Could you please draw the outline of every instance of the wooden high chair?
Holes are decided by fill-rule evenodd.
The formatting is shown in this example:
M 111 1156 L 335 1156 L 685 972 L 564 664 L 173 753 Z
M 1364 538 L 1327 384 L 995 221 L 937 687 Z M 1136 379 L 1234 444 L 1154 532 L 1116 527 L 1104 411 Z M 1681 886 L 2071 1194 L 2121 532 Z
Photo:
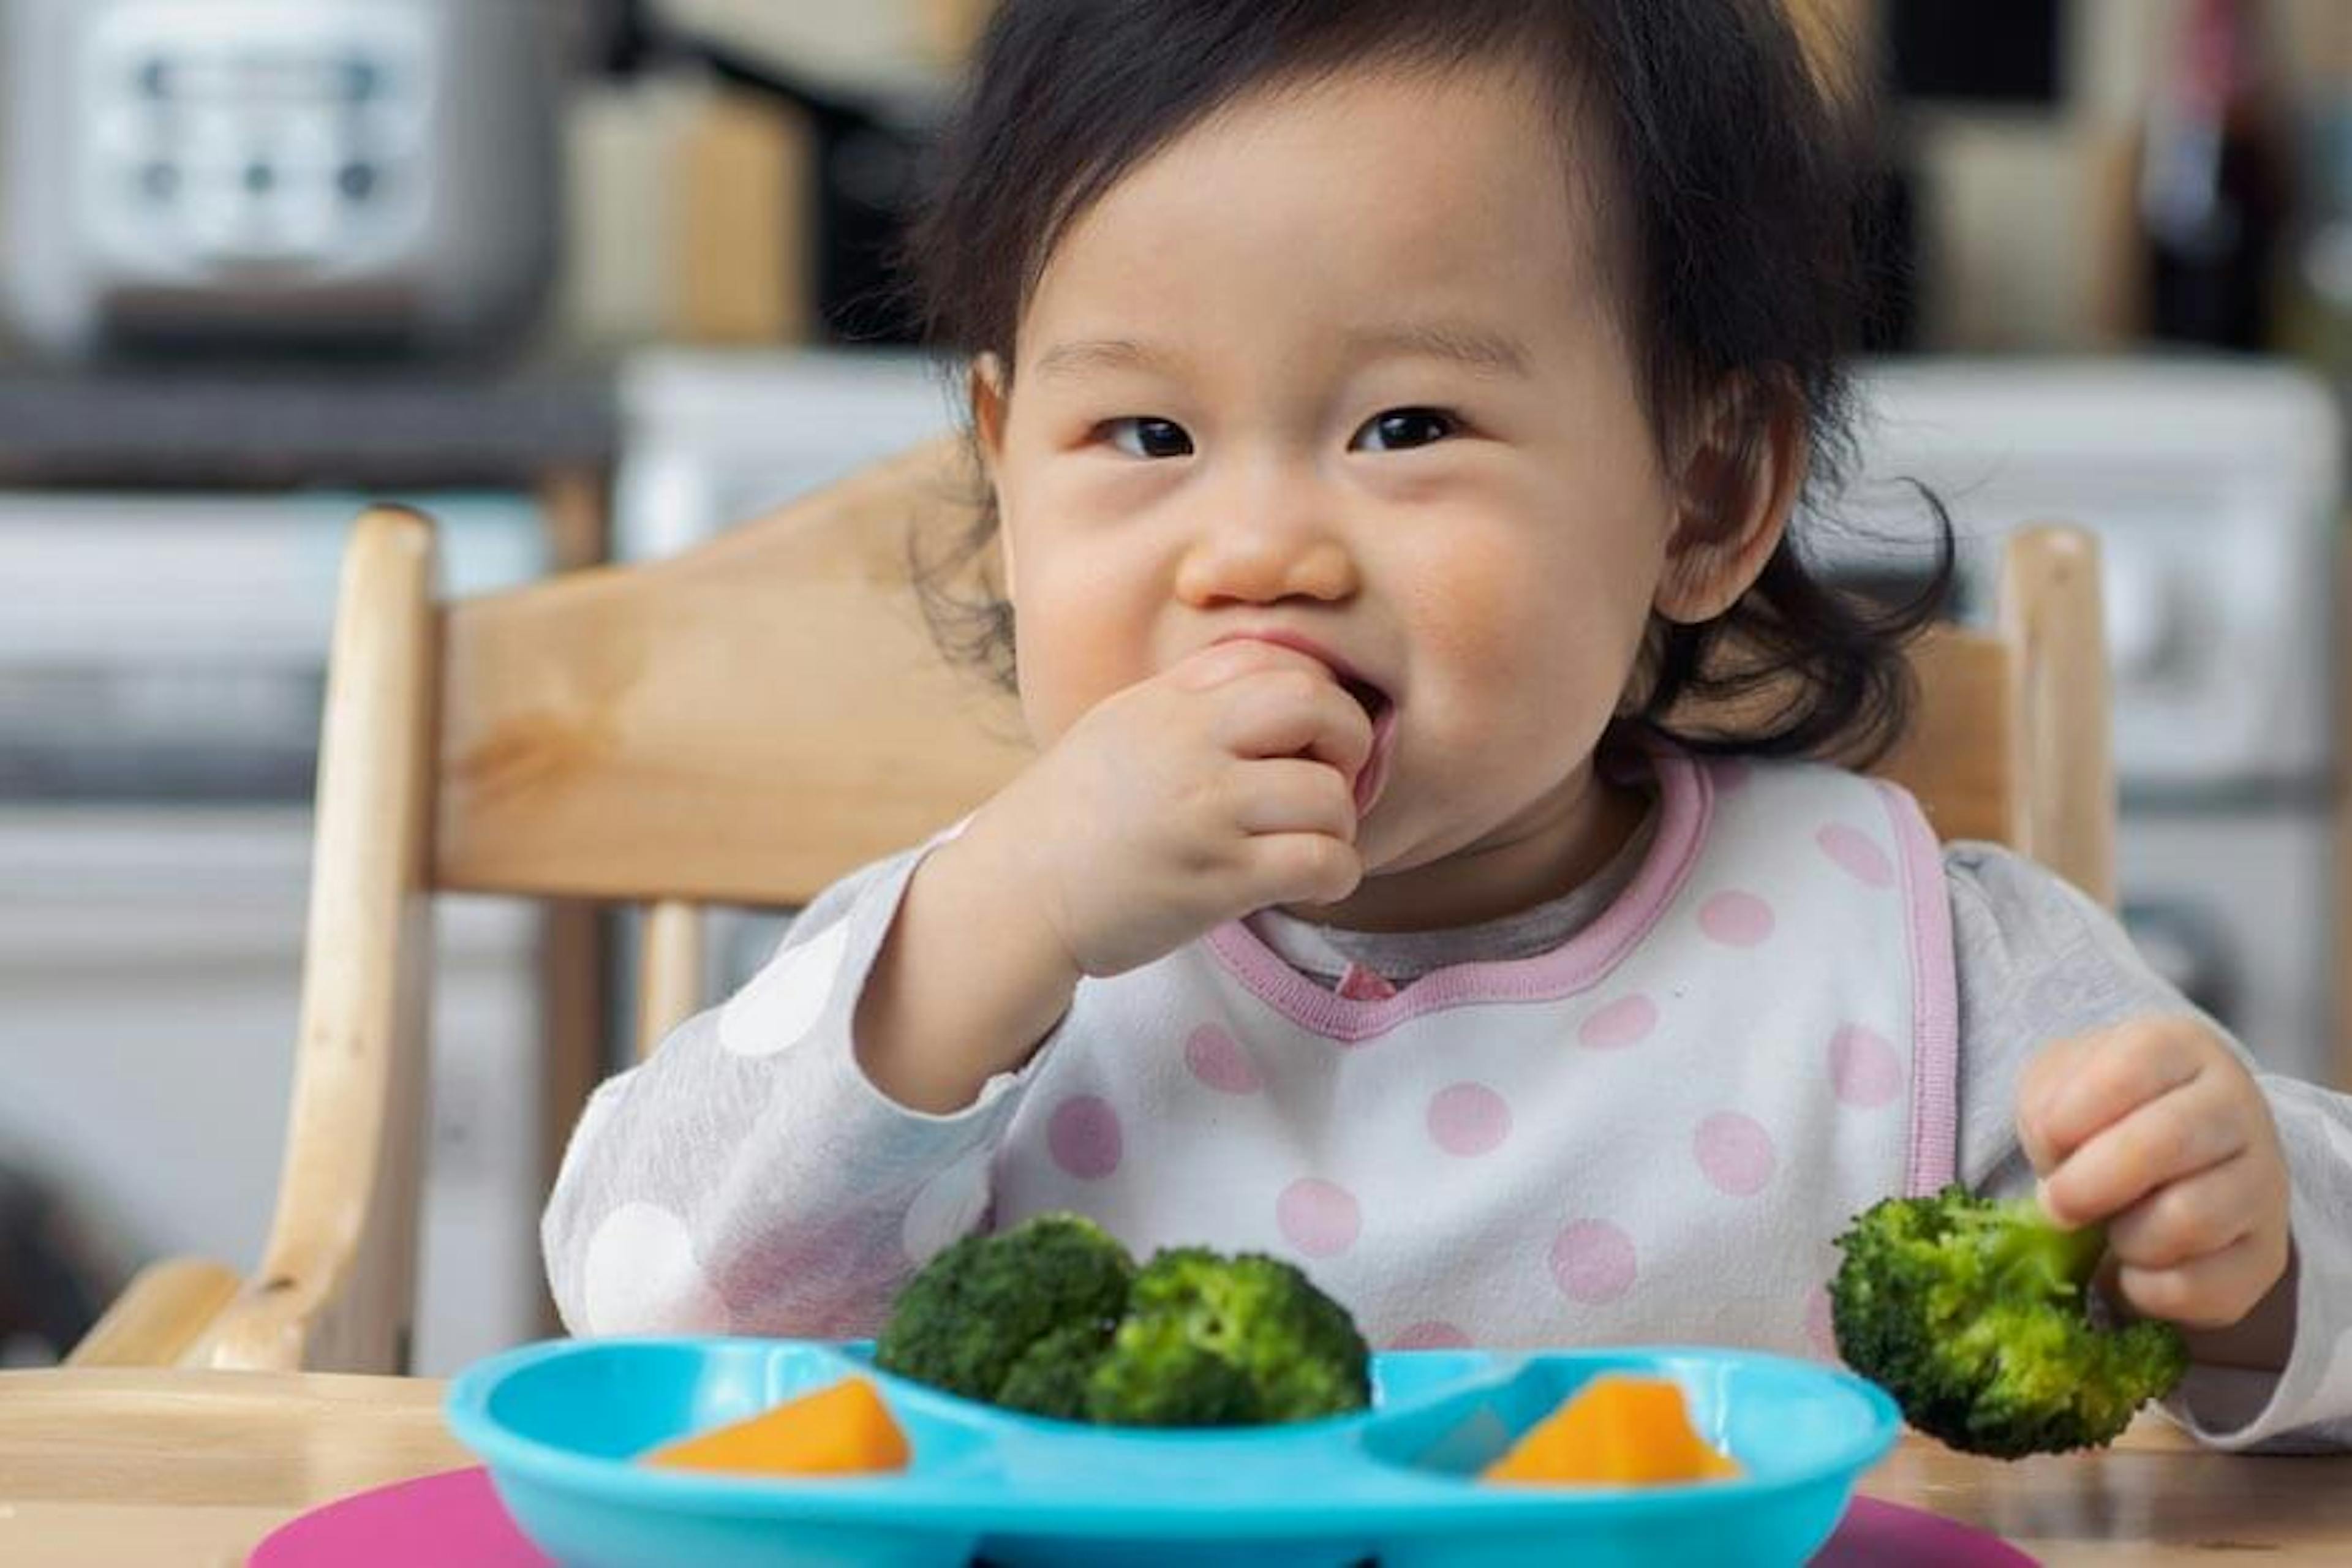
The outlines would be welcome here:
M 436 603 L 433 524 L 413 511 L 376 508 L 359 519 L 347 554 L 325 710 L 300 1031 L 281 1186 L 262 1265 L 247 1277 L 209 1261 L 169 1260 L 144 1270 L 70 1357 L 76 1364 L 184 1364 L 266 1369 L 401 1371 L 414 1302 L 425 1063 L 423 1032 L 427 900 L 445 889 L 630 901 L 649 906 L 640 1034 L 653 1041 L 698 1005 L 698 905 L 798 906 L 851 868 L 915 841 L 976 805 L 1023 764 L 1026 752 L 1011 700 L 938 655 L 907 583 L 910 524 L 933 542 L 969 522 L 975 483 L 958 447 L 945 441 L 909 453 L 670 561 L 587 570 L 485 598 Z M 2040 858 L 2101 899 L 2111 899 L 2114 795 L 2095 542 L 2073 529 L 2029 529 L 2009 542 L 2000 635 L 1939 631 L 1918 648 L 1925 696 L 1916 733 L 1886 770 L 1918 793 L 1940 835 L 1993 839 Z

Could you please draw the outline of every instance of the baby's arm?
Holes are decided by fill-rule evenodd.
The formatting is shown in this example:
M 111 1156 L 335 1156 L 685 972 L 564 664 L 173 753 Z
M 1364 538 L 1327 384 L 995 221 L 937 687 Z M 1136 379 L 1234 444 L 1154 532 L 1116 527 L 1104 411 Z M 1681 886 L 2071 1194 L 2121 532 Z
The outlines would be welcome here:
M 2111 917 L 2041 868 L 1998 849 L 1970 844 L 1947 852 L 1960 998 L 1959 1175 L 1971 1188 L 2001 1195 L 2031 1195 L 2036 1178 L 2015 1129 L 2018 1087 L 2028 1063 L 2051 1043 L 2157 1015 L 2192 1018 L 2252 1068 L 2244 1048 L 2148 970 Z M 2238 1331 L 2192 1336 L 2197 1363 L 2168 1407 L 2202 1440 L 2222 1448 L 2352 1446 L 2352 1100 L 2288 1077 L 2256 1072 L 2290 1176 L 2294 1264 L 2279 1292 Z M 2248 1370 L 2243 1351 L 2258 1340 L 2284 1342 L 2283 1370 Z
M 898 1287 L 932 1250 L 979 1225 L 988 1204 L 991 1158 L 1019 1100 L 1012 1077 L 989 1083 L 968 1110 L 950 1117 L 928 1117 L 894 1102 L 868 1083 L 852 1052 L 850 1019 L 909 879 L 927 852 L 918 849 L 868 868 L 824 893 L 797 919 L 777 955 L 730 1000 L 682 1024 L 647 1062 L 603 1084 L 576 1126 L 541 1226 L 550 1284 L 566 1326 L 579 1333 L 726 1331 L 822 1336 L 871 1333 Z
M 914 1268 L 984 1218 L 992 1159 L 1045 1039 L 1067 1008 L 1080 976 L 1119 973 L 1174 949 L 1223 921 L 1270 903 L 1341 897 L 1358 879 L 1351 781 L 1370 750 L 1370 720 L 1322 663 L 1286 648 L 1244 641 L 1209 648 L 1102 702 L 949 839 L 864 871 L 813 903 L 768 967 L 726 1004 L 683 1025 L 646 1064 L 603 1085 L 582 1115 L 541 1225 L 550 1282 L 566 1325 L 580 1332 L 719 1331 L 812 1335 L 869 1332 Z

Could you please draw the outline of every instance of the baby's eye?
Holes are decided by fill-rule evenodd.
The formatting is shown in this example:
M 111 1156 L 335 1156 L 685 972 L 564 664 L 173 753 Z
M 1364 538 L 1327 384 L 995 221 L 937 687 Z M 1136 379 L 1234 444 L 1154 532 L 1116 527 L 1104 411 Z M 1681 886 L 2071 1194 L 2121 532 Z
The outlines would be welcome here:
M 1106 421 L 1097 427 L 1097 434 L 1126 454 L 1143 458 L 1164 458 L 1189 455 L 1192 449 L 1189 435 L 1172 421 L 1147 416 L 1127 416 Z
M 1361 427 L 1350 443 L 1350 449 L 1399 450 L 1432 444 L 1459 432 L 1460 425 L 1454 416 L 1444 410 L 1425 407 L 1409 407 L 1382 412 Z

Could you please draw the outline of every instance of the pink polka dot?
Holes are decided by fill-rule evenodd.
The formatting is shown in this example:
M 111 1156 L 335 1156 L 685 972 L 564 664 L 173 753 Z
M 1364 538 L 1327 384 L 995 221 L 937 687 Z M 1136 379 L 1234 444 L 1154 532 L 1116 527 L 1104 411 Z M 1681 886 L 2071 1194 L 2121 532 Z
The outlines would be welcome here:
M 1185 1057 L 1189 1069 L 1197 1080 L 1212 1089 L 1236 1096 L 1255 1092 L 1265 1086 L 1259 1068 L 1229 1031 L 1215 1024 L 1204 1024 L 1190 1033 L 1185 1043 Z
M 1098 1179 L 1112 1174 L 1120 1162 L 1123 1140 L 1118 1117 L 1108 1101 L 1095 1095 L 1076 1095 L 1062 1102 L 1050 1116 L 1047 1131 L 1048 1148 L 1055 1162 L 1066 1174 L 1084 1180 Z
M 1864 885 L 1881 888 L 1892 886 L 1895 871 L 1886 855 L 1871 837 L 1845 824 L 1832 824 L 1822 828 L 1816 836 L 1816 841 L 1829 858 Z
M 861 1325 L 853 1320 L 842 1338 L 869 1335 L 882 1314 L 875 1313 L 875 1303 L 887 1303 L 904 1281 L 910 1260 L 901 1248 L 876 1243 L 871 1216 L 852 1215 L 809 1231 L 793 1230 L 762 1238 L 735 1253 L 723 1265 L 716 1284 L 721 1300 L 760 1304 L 760 1310 L 786 1310 L 796 1325 L 806 1320 L 811 1332 L 834 1331 L 833 1312 L 868 1314 Z
M 1639 1042 L 1651 1033 L 1658 1021 L 1658 1008 L 1647 995 L 1636 993 L 1614 1000 L 1589 1016 L 1579 1027 L 1579 1039 L 1584 1046 L 1598 1049 L 1618 1048 Z
M 1816 1286 L 1809 1298 L 1806 1317 L 1806 1334 L 1809 1344 L 1815 1352 L 1831 1361 L 1839 1360 L 1830 1299 L 1825 1286 Z
M 1735 947 L 1754 947 L 1764 942 L 1774 930 L 1775 918 L 1771 908 L 1760 896 L 1737 889 L 1717 893 L 1703 905 L 1697 917 L 1704 933 L 1717 942 Z
M 1355 1242 L 1360 1230 L 1360 1212 L 1357 1199 L 1344 1188 L 1321 1179 L 1307 1178 L 1291 1183 L 1278 1197 L 1276 1217 L 1282 1233 L 1298 1251 L 1311 1258 L 1331 1257 L 1347 1251 Z
M 1512 1119 L 1507 1104 L 1496 1091 L 1484 1085 L 1465 1082 L 1448 1086 L 1432 1098 L 1427 1113 L 1427 1125 L 1433 1140 L 1448 1153 L 1466 1157 L 1487 1153 L 1501 1144 L 1509 1133 Z
M 1390 1349 L 1403 1350 L 1468 1349 L 1473 1342 L 1466 1331 L 1451 1322 L 1432 1320 L 1414 1323 L 1402 1331 L 1391 1342 Z
M 1769 1134 L 1752 1118 L 1736 1111 L 1720 1111 L 1708 1116 L 1698 1127 L 1694 1142 L 1696 1157 L 1707 1180 L 1721 1192 L 1737 1196 L 1753 1195 L 1769 1182 L 1777 1164 L 1777 1156 Z
M 1903 1086 L 1903 1068 L 1895 1047 L 1879 1035 L 1859 1025 L 1846 1025 L 1836 1031 L 1828 1046 L 1830 1072 L 1836 1098 L 1843 1103 L 1865 1109 L 1885 1106 L 1898 1097 Z
M 1618 1300 L 1633 1287 L 1637 1272 L 1635 1249 L 1631 1237 L 1620 1227 L 1605 1220 L 1585 1219 L 1573 1222 L 1561 1231 L 1550 1249 L 1549 1265 L 1558 1287 L 1570 1300 L 1596 1305 Z

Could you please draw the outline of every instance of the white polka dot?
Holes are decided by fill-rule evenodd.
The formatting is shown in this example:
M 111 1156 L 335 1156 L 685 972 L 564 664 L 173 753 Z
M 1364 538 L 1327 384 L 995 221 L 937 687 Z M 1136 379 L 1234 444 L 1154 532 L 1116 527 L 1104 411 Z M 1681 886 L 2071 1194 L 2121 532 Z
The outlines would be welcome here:
M 590 1242 L 583 1268 L 583 1299 L 589 1333 L 719 1333 L 727 1331 L 729 1315 L 722 1300 L 703 1275 L 694 1257 L 690 1235 L 681 1217 L 655 1205 L 636 1201 L 615 1209 L 599 1226 Z
M 988 1205 L 988 1152 L 983 1149 L 933 1176 L 918 1193 L 902 1223 L 901 1242 L 908 1259 L 919 1268 L 950 1245 L 971 1232 L 979 1223 Z
M 797 1043 L 816 1024 L 831 997 L 848 942 L 847 921 L 838 921 L 819 934 L 780 953 L 722 1007 L 719 1023 L 719 1044 L 730 1053 L 749 1057 L 769 1056 Z

